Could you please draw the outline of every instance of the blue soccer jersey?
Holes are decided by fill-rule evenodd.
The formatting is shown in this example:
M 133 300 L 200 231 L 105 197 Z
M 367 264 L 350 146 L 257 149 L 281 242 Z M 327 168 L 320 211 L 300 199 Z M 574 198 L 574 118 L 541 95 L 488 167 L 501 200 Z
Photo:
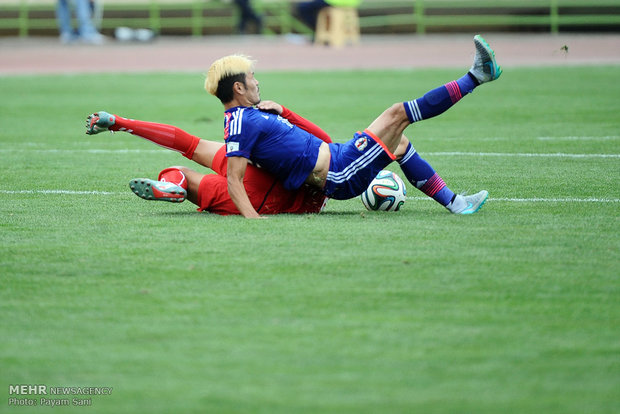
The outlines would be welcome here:
M 319 148 L 323 141 L 298 127 L 293 125 L 287 120 L 281 116 L 261 111 L 251 107 L 235 107 L 225 111 L 225 129 L 226 157 L 245 157 L 255 165 L 265 169 L 280 179 L 287 190 L 294 190 L 299 188 L 305 181 L 314 168 L 318 158 Z

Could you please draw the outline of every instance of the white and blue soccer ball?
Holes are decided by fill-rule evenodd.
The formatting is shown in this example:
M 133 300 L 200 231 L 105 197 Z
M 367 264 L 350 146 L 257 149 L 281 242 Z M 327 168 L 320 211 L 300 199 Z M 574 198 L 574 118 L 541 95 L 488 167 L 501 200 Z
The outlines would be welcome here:
M 361 195 L 362 202 L 366 209 L 374 211 L 398 211 L 406 200 L 406 186 L 400 177 L 392 171 L 382 170 L 370 184 L 368 188 Z

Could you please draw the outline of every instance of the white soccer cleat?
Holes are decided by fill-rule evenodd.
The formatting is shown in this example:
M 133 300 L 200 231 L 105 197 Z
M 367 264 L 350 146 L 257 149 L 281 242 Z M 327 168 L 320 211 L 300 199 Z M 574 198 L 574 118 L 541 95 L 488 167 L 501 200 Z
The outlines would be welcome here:
M 478 80 L 480 84 L 492 81 L 498 79 L 502 73 L 501 67 L 497 64 L 494 51 L 484 39 L 479 35 L 474 36 L 474 43 L 476 48 L 476 52 L 473 64 L 469 72 Z
M 450 203 L 447 207 L 450 212 L 454 214 L 472 214 L 478 211 L 483 206 L 486 201 L 488 197 L 488 191 L 482 189 L 479 193 L 467 196 L 463 195 L 457 195 L 453 202 Z

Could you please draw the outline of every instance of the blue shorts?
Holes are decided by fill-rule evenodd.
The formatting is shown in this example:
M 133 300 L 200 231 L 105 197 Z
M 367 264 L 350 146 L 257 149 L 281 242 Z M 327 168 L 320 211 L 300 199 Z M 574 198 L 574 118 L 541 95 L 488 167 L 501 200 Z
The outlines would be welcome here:
M 366 190 L 371 181 L 375 178 L 377 174 L 395 159 L 394 155 L 390 152 L 380 139 L 366 129 L 364 132 L 357 132 L 351 140 L 343 144 L 337 143 L 330 143 L 331 160 L 326 182 L 323 192 L 329 198 L 344 200 L 356 197 Z

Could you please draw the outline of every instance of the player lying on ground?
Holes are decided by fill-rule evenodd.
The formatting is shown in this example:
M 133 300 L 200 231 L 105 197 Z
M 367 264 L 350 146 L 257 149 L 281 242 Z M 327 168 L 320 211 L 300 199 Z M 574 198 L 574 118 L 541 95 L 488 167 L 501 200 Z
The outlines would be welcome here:
M 259 84 L 254 75 L 254 62 L 245 56 L 233 55 L 219 59 L 212 64 L 208 72 L 204 89 L 221 100 L 225 110 L 225 136 L 228 160 L 227 177 L 229 194 L 241 213 L 248 218 L 261 218 L 253 207 L 242 183 L 249 161 L 260 166 L 281 180 L 285 189 L 294 190 L 307 183 L 319 188 L 328 198 L 349 199 L 362 193 L 379 171 L 401 156 L 399 163 L 405 175 L 416 187 L 420 185 L 415 172 L 418 167 L 415 150 L 403 136 L 403 132 L 410 124 L 439 115 L 448 109 L 479 85 L 497 79 L 501 74 L 501 68 L 497 65 L 493 49 L 478 35 L 473 38 L 476 49 L 473 66 L 463 77 L 430 91 L 422 97 L 411 101 L 394 104 L 386 110 L 362 132 L 358 132 L 346 144 L 326 143 L 275 115 L 265 113 L 253 107 L 260 102 Z M 433 175 L 424 183 L 436 196 L 441 190 L 448 201 L 445 205 L 453 213 L 468 214 L 476 212 L 489 196 L 487 190 L 465 197 L 452 193 L 438 176 Z
M 181 153 L 188 158 L 214 171 L 217 175 L 211 174 L 203 175 L 187 167 L 170 167 L 161 171 L 157 180 L 138 178 L 130 181 L 130 186 L 134 193 L 144 199 L 181 202 L 187 198 L 199 207 L 198 211 L 207 211 L 221 215 L 240 214 L 228 194 L 226 177 L 227 161 L 224 144 L 201 139 L 173 126 L 124 118 L 101 111 L 87 117 L 87 134 L 96 134 L 107 130 L 114 131 L 125 131 L 149 140 L 159 145 Z M 270 174 L 250 164 L 244 177 L 244 186 L 254 208 L 261 214 L 296 213 L 319 213 L 326 202 L 326 197 L 316 187 L 305 184 L 297 191 L 288 191 Z M 446 207 L 454 195 L 435 171 L 408 143 L 404 136 L 402 148 L 410 147 L 407 153 L 402 152 L 397 160 L 411 166 L 412 181 L 416 187 Z M 256 106 L 261 110 L 278 114 L 293 124 L 309 132 L 327 143 L 332 142 L 328 134 L 316 125 L 277 103 L 270 101 L 263 101 Z M 409 161 L 403 159 L 404 154 L 410 157 Z
M 130 180 L 130 186 L 136 195 L 148 200 L 158 200 L 176 202 L 181 202 L 187 199 L 198 206 L 198 211 L 207 211 L 221 215 L 240 214 L 238 210 L 228 194 L 226 177 L 227 161 L 224 144 L 199 138 L 171 125 L 128 119 L 101 111 L 88 116 L 86 126 L 88 135 L 96 134 L 107 130 L 114 131 L 125 131 L 151 141 L 161 146 L 178 152 L 201 165 L 211 169 L 217 173 L 205 175 L 186 167 L 177 166 L 167 168 L 161 171 L 157 180 L 142 178 Z M 286 190 L 274 176 L 250 164 L 243 182 L 254 209 L 262 214 L 296 213 L 320 213 L 326 201 L 325 195 L 313 186 L 305 185 L 296 190 Z M 323 130 L 314 124 L 275 102 L 265 101 L 258 106 L 267 111 L 276 111 L 290 122 L 307 131 L 325 142 L 330 143 L 332 139 Z

